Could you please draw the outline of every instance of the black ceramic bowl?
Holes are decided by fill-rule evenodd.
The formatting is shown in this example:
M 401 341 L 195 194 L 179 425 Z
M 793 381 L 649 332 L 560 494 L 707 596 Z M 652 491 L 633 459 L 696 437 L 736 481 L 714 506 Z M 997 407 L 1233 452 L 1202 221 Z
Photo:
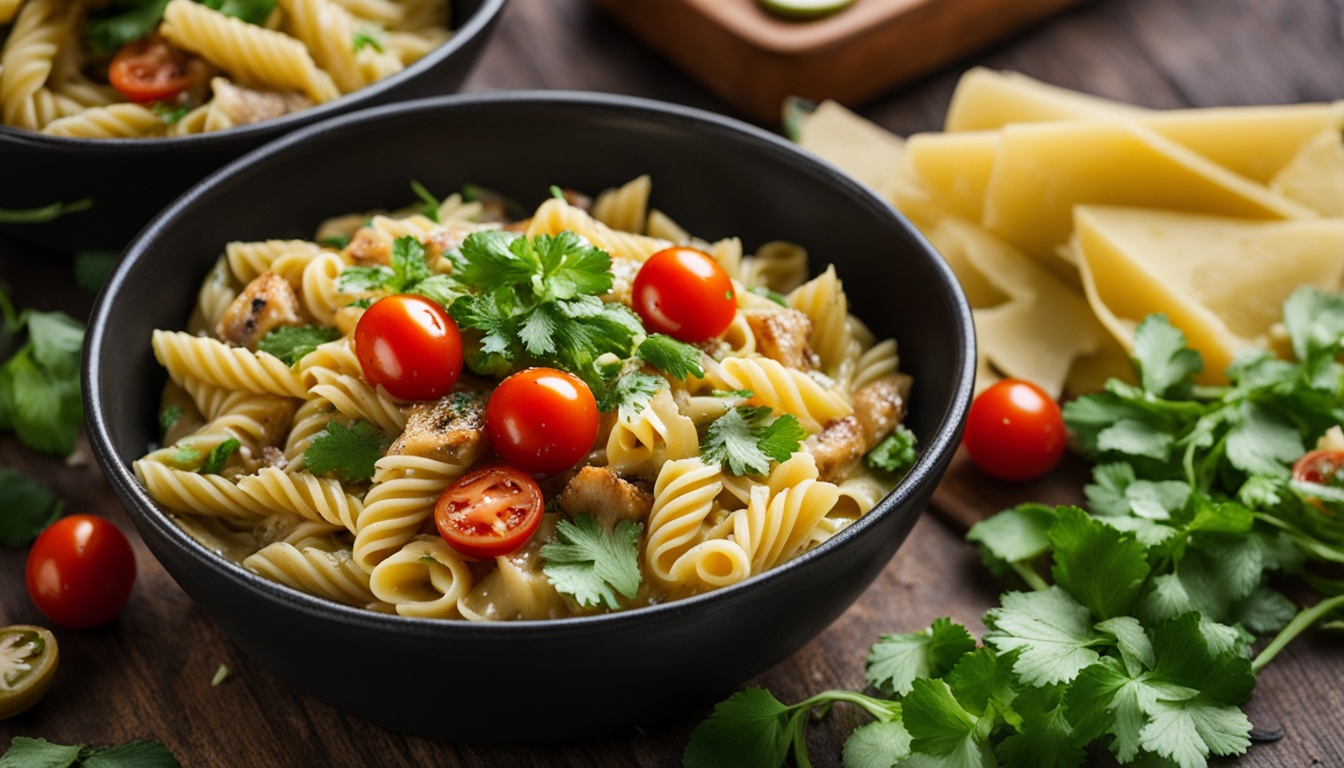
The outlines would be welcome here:
M 98 299 L 86 345 L 85 392 L 88 425 L 97 458 L 150 549 L 208 616 L 238 645 L 292 688 L 356 716 L 398 730 L 470 742 L 538 743 L 593 735 L 713 702 L 792 654 L 841 615 L 889 561 L 926 505 L 957 447 L 974 382 L 973 329 L 967 303 L 951 272 L 923 238 L 885 202 L 836 170 L 772 134 L 714 115 L 661 103 L 597 94 L 505 92 L 402 103 L 341 117 L 284 137 L 217 172 L 165 210 L 130 246 Z M 529 204 L 544 200 L 551 184 L 596 192 L 648 173 L 654 178 L 652 203 L 702 238 L 739 235 L 748 249 L 781 238 L 809 247 L 815 267 L 834 262 L 857 313 L 881 336 L 897 337 L 903 369 L 915 376 L 908 423 L 918 437 L 922 456 L 899 487 L 858 522 L 804 556 L 730 588 L 650 608 L 585 618 L 491 624 L 403 618 L 346 608 L 272 584 L 209 552 L 180 530 L 140 488 L 129 466 L 156 437 L 157 398 L 165 376 L 149 348 L 152 329 L 183 327 L 200 281 L 229 240 L 304 237 L 327 215 L 375 208 L 408 198 L 408 180 L 417 179 L 433 190 L 455 189 L 467 182 L 492 187 Z
M 210 172 L 274 138 L 317 121 L 366 107 L 455 91 L 470 72 L 503 7 L 506 0 L 450 0 L 451 39 L 404 70 L 337 99 L 273 120 L 206 134 L 171 138 L 111 140 L 56 137 L 0 125 L 0 209 L 23 210 L 90 199 L 92 206 L 45 223 L 0 223 L 0 233 L 52 251 L 71 252 L 86 248 L 122 250 L 145 224 L 171 201 Z

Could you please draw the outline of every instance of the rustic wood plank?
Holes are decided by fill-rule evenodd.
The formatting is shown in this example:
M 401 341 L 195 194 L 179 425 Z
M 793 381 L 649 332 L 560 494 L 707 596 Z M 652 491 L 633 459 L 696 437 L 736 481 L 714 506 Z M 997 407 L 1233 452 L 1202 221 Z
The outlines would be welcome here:
M 57 631 L 64 658 L 57 686 L 38 709 L 0 724 L 0 750 L 15 734 L 97 745 L 144 737 L 161 739 L 189 766 L 470 766 L 665 766 L 678 764 L 686 738 L 705 712 L 601 738 L 542 749 L 489 749 L 410 737 L 362 723 L 287 690 L 216 630 L 133 536 L 139 562 L 137 589 L 125 613 L 107 628 L 85 632 Z M 1012 40 L 883 94 L 860 112 L 900 134 L 938 128 L 958 74 L 971 63 L 1016 70 L 1054 83 L 1154 107 L 1292 102 L 1344 97 L 1344 45 L 1340 39 L 1341 3 L 1337 0 L 1102 0 L 1081 6 Z M 982 631 L 981 617 L 1007 586 L 990 578 L 960 534 L 980 516 L 1020 501 L 1062 502 L 1078 498 L 1082 467 L 1074 461 L 1046 481 L 1025 485 L 986 483 L 959 458 L 940 489 L 936 504 L 870 590 L 835 624 L 792 658 L 752 681 L 790 703 L 829 687 L 861 688 L 866 650 L 880 633 L 918 630 L 942 615 Z M 748 116 L 639 43 L 587 0 L 512 0 L 467 90 L 514 88 L 580 88 L 653 97 Z M 1245 767 L 1344 765 L 1344 653 L 1337 635 L 1313 634 L 1298 640 L 1263 673 L 1247 711 L 1258 726 L 1283 728 L 1286 737 L 1221 765 Z M 20 305 L 86 314 L 92 298 L 74 288 L 70 262 L 0 240 L 0 278 L 12 287 Z M 33 455 L 8 435 L 0 436 L 0 464 L 29 471 L 66 498 L 69 510 L 98 512 L 130 531 L 130 524 L 95 465 Z M 0 622 L 41 621 L 22 588 L 23 552 L 0 549 Z M 837 765 L 844 736 L 865 719 L 849 707 L 840 707 L 808 728 L 816 765 Z M 233 673 L 217 688 L 209 684 L 221 663 Z M 1101 753 L 1092 764 L 1114 764 Z

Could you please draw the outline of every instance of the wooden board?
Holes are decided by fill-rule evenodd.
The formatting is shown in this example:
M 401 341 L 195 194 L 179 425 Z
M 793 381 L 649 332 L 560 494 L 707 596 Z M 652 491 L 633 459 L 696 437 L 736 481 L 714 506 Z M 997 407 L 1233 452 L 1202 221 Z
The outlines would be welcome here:
M 793 95 L 813 100 L 832 99 L 854 107 L 886 90 L 974 52 L 1082 1 L 1078 0 L 859 0 L 840 12 L 819 19 L 792 21 L 771 16 L 753 0 L 590 0 L 637 36 L 748 116 L 761 122 L 778 123 L 784 98 Z

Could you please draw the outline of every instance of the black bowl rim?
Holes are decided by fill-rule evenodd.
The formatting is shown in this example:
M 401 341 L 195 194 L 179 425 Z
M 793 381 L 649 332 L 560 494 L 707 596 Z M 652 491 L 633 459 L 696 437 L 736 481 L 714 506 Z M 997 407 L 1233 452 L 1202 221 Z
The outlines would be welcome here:
M 259 141 L 315 123 L 327 118 L 359 109 L 362 104 L 376 102 L 388 91 L 418 77 L 471 44 L 495 22 L 507 0 L 480 0 L 480 7 L 459 27 L 454 27 L 450 38 L 402 70 L 335 99 L 273 119 L 217 131 L 189 135 L 142 138 L 98 138 L 54 136 L 0 124 L 0 142 L 17 144 L 20 148 L 112 152 L 133 156 L 160 153 L 167 147 L 186 149 L 207 149 L 218 145 L 229 146 L 239 143 L 254 145 Z
M 687 106 L 638 97 L 593 92 L 558 90 L 514 90 L 446 95 L 399 102 L 341 115 L 282 136 L 218 169 L 163 210 L 136 237 L 104 284 L 91 314 L 82 369 L 86 423 L 94 454 L 133 520 L 190 553 L 199 564 L 235 584 L 320 619 L 336 620 L 372 631 L 391 630 L 426 637 L 494 638 L 568 634 L 583 635 L 697 612 L 704 606 L 737 599 L 740 592 L 767 589 L 789 572 L 802 568 L 872 528 L 903 505 L 927 483 L 936 483 L 958 445 L 971 398 L 975 374 L 975 337 L 969 304 L 953 272 L 918 230 L 886 201 L 830 163 L 802 149 L 778 135 L 730 117 Z M 407 617 L 364 610 L 307 594 L 254 574 L 196 541 L 155 504 L 115 453 L 100 404 L 105 399 L 98 372 L 103 365 L 102 349 L 109 336 L 107 319 L 130 269 L 177 216 L 232 177 L 319 136 L 340 132 L 343 126 L 412 112 L 501 107 L 512 103 L 635 115 L 667 125 L 690 124 L 712 133 L 733 134 L 768 148 L 779 160 L 837 184 L 897 222 L 930 261 L 960 322 L 955 331 L 965 352 L 953 377 L 955 390 L 936 431 L 907 475 L 872 509 L 828 541 L 790 561 L 734 585 L 682 599 L 631 610 L 556 619 L 480 622 Z

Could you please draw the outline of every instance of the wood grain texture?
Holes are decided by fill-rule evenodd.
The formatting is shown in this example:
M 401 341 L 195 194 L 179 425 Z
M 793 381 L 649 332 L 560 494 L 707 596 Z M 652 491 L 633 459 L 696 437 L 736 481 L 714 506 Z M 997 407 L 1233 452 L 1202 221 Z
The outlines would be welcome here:
M 187 766 L 242 768 L 276 766 L 677 766 L 687 737 L 706 711 L 601 738 L 542 749 L 487 749 L 408 736 L 364 724 L 287 690 L 211 625 L 133 536 L 139 562 L 137 588 L 124 614 L 107 628 L 85 632 L 57 631 L 63 659 L 56 687 L 36 710 L 0 724 L 0 750 L 17 734 L 94 745 L 150 737 L 164 741 Z M 1294 102 L 1344 97 L 1344 47 L 1339 0 L 1105 0 L 1080 6 L 1009 41 L 883 93 L 860 112 L 898 134 L 938 128 L 957 76 L 972 63 L 1018 71 L 1065 86 L 1155 107 Z M 960 533 L 981 515 L 1020 501 L 1060 502 L 1078 498 L 1081 467 L 1075 461 L 1047 480 L 1023 486 L 989 483 L 959 459 L 948 473 L 931 509 L 869 591 L 831 627 L 793 657 L 753 680 L 789 703 L 830 687 L 861 687 L 866 650 L 880 633 L 916 631 L 946 615 L 980 633 L 982 616 L 1006 587 L 989 576 Z M 711 91 L 638 41 L 587 0 L 512 0 L 467 89 L 536 88 L 581 89 L 648 96 L 754 119 L 746 110 Z M 1286 733 L 1278 742 L 1256 745 L 1245 757 L 1216 763 L 1237 768 L 1344 766 L 1344 648 L 1337 635 L 1311 634 L 1296 641 L 1265 670 L 1247 709 L 1255 724 Z M 21 305 L 86 314 L 92 299 L 74 288 L 70 261 L 0 240 L 0 276 Z M 130 532 L 130 523 L 84 448 L 82 464 L 37 456 L 0 435 L 0 464 L 27 470 L 64 496 L 70 511 L 100 512 Z M 41 622 L 22 588 L 23 552 L 0 548 L 0 623 Z M 814 766 L 837 766 L 844 737 L 864 719 L 851 708 L 841 706 L 808 727 Z M 332 674 L 375 674 L 377 654 L 352 650 L 350 667 Z M 215 688 L 210 681 L 223 663 L 232 673 Z M 1113 765 L 1105 754 L 1097 754 L 1092 765 Z

